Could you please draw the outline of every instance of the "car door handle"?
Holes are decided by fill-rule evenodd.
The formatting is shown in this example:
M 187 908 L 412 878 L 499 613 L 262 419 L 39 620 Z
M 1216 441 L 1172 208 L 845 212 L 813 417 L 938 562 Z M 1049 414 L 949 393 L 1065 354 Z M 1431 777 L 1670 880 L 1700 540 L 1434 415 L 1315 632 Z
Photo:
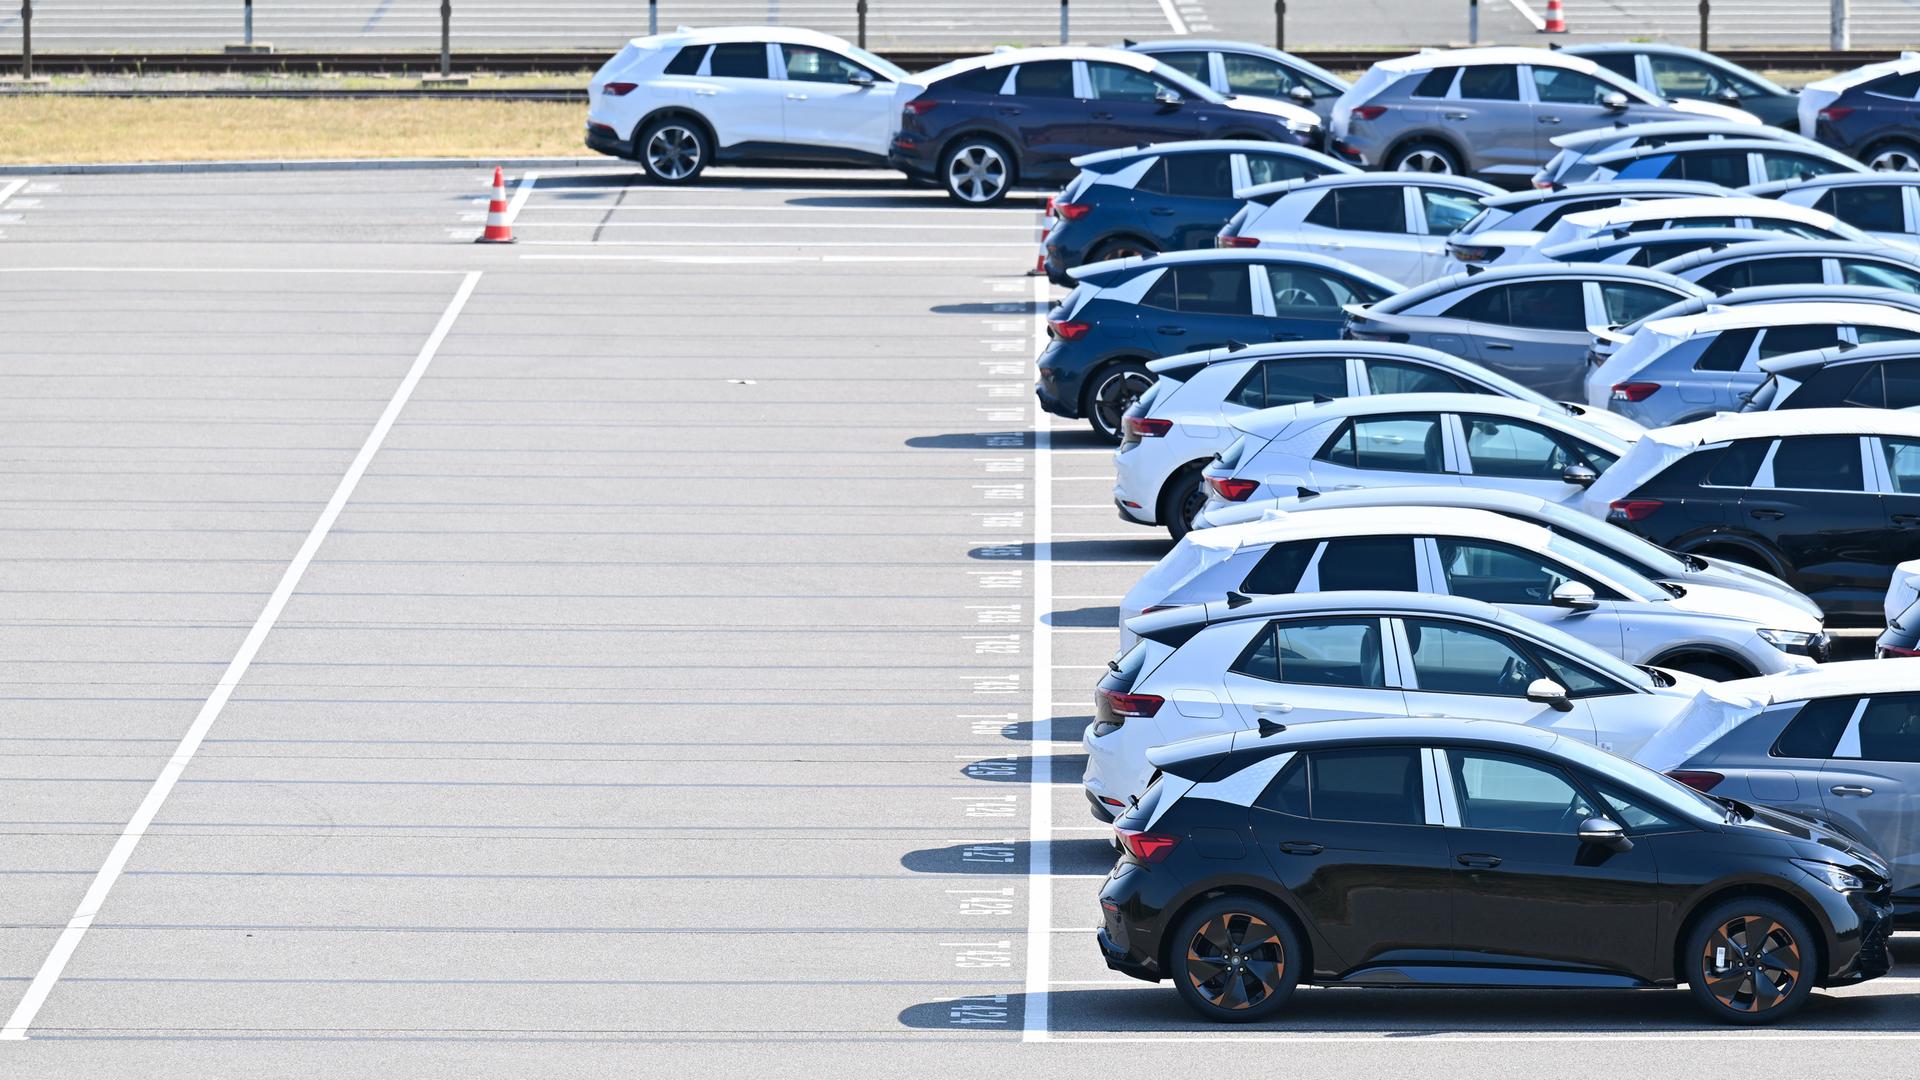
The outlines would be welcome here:
M 1754 509 L 1750 511 L 1750 517 L 1761 520 L 1778 520 L 1784 518 L 1786 515 L 1784 511 L 1769 509 Z
M 692 91 L 694 95 L 704 97 L 717 95 L 717 88 L 707 87 L 702 88 L 696 88 Z
M 1023 111 L 1020 107 L 1008 106 L 998 108 L 999 115 L 1010 116 L 1017 116 Z
M 1537 118 L 1539 123 L 1556 125 L 1562 123 L 1562 118 L 1555 116 L 1541 116 Z
M 1338 241 L 1324 241 L 1315 245 L 1323 249 L 1336 250 L 1343 250 L 1346 246 L 1344 242 Z
M 1091 114 L 1091 118 L 1097 120 L 1110 120 L 1114 119 L 1114 114 L 1110 112 L 1100 111 L 1096 111 Z
M 1463 121 L 1470 118 L 1470 114 L 1463 112 L 1450 112 L 1442 114 L 1446 120 Z
M 1486 347 L 1491 350 L 1506 351 L 1512 351 L 1515 347 L 1511 344 L 1499 342 L 1485 342 Z
M 1891 516 L 1891 521 L 1896 525 L 1900 527 L 1912 527 L 1916 525 L 1920 525 L 1920 515 L 1908 514 L 1895 514 Z
M 1175 212 L 1172 208 L 1166 207 L 1155 207 L 1150 210 L 1151 214 L 1155 216 L 1172 216 Z
M 1871 796 L 1874 792 L 1873 788 L 1861 785 L 1836 785 L 1830 788 L 1830 792 L 1836 796 L 1849 797 L 1864 797 Z
M 1156 329 L 1159 334 L 1171 336 L 1179 336 L 1183 335 L 1187 332 L 1185 328 L 1177 326 L 1161 326 Z
M 1471 868 L 1493 868 L 1499 866 L 1502 860 L 1497 856 L 1481 853 L 1468 853 L 1456 856 L 1456 860 L 1460 865 Z
M 1278 844 L 1279 850 L 1285 854 L 1310 856 L 1319 854 L 1324 851 L 1324 846 L 1318 843 L 1302 841 L 1288 841 Z

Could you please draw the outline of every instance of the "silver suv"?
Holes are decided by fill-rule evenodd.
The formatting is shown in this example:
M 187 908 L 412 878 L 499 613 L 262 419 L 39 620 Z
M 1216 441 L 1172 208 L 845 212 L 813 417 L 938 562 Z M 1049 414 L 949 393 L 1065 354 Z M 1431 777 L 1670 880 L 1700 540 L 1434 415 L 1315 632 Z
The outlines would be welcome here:
M 1524 182 L 1561 149 L 1550 141 L 1555 135 L 1617 123 L 1632 124 L 1703 116 L 1758 124 L 1758 120 L 1741 110 L 1699 101 L 1664 102 L 1633 83 L 1582 58 L 1542 49 L 1501 47 L 1426 52 L 1376 63 L 1338 100 L 1333 111 L 1329 142 L 1336 156 L 1360 165 L 1399 170 L 1473 174 Z

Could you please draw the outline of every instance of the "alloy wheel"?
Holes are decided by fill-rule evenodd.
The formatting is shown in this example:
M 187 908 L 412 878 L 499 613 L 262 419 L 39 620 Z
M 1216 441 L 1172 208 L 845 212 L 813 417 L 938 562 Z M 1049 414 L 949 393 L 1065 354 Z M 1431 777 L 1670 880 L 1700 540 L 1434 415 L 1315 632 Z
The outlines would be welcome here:
M 1876 171 L 1905 172 L 1920 171 L 1920 156 L 1913 149 L 1902 146 L 1894 146 L 1882 150 L 1873 156 L 1869 163 L 1871 168 Z
M 1107 375 L 1097 387 L 1094 397 L 1094 419 L 1103 433 L 1117 438 L 1121 431 L 1124 414 L 1151 385 L 1151 378 L 1146 373 L 1132 370 L 1118 370 Z
M 948 187 L 966 202 L 981 203 L 993 201 L 1001 194 L 1007 183 L 1008 173 L 1006 160 L 996 148 L 982 143 L 973 143 L 963 147 L 955 153 L 948 163 Z
M 1399 171 L 1439 174 L 1452 174 L 1454 170 L 1451 161 L 1443 154 L 1434 150 L 1421 148 L 1411 151 L 1402 158 L 1399 167 Z
M 1702 966 L 1707 991 L 1727 1009 L 1738 1012 L 1761 1013 L 1785 1000 L 1802 979 L 1803 960 L 1801 948 L 1787 927 L 1771 917 L 1743 915 L 1724 922 L 1707 938 Z
M 678 180 L 687 178 L 699 167 L 701 160 L 701 147 L 698 135 L 687 128 L 676 125 L 666 125 L 655 130 L 648 140 L 645 153 L 649 170 L 663 179 Z
M 1234 1010 L 1249 1009 L 1268 999 L 1280 986 L 1280 977 L 1287 959 L 1284 945 L 1273 927 L 1257 916 L 1243 913 L 1226 913 L 1207 920 L 1196 931 L 1187 948 L 1186 971 L 1191 986 L 1207 1002 L 1219 1008 Z

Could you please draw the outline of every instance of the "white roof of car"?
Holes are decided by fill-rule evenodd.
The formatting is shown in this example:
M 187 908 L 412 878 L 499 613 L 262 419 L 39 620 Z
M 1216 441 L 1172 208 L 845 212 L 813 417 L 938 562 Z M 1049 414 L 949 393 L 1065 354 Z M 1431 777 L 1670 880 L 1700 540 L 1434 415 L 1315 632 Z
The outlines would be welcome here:
M 1709 686 L 1707 692 L 1727 700 L 1745 699 L 1763 707 L 1774 703 L 1843 695 L 1909 692 L 1920 686 L 1920 658 L 1894 658 L 1828 663 L 1816 668 L 1731 681 Z
M 1377 62 L 1375 68 L 1392 72 L 1415 72 L 1450 66 L 1470 66 L 1490 64 L 1528 64 L 1561 68 L 1590 73 L 1599 69 L 1597 64 L 1584 58 L 1542 48 L 1505 46 L 1442 50 L 1431 50 Z
M 1801 302 L 1743 304 L 1730 307 L 1715 305 L 1700 313 L 1646 322 L 1643 328 L 1657 334 L 1679 339 L 1734 329 L 1801 324 L 1819 324 L 1888 326 L 1920 332 L 1920 313 L 1886 304 L 1812 300 Z
M 1189 532 L 1184 540 L 1192 546 L 1231 551 L 1244 547 L 1331 536 L 1358 535 L 1436 535 L 1469 536 L 1498 541 L 1535 550 L 1543 549 L 1552 535 L 1546 527 L 1492 511 L 1462 507 L 1422 506 L 1415 515 L 1405 506 L 1369 506 L 1314 509 Z
M 1837 407 L 1742 413 L 1721 413 L 1705 419 L 1649 431 L 1644 438 L 1660 445 L 1686 449 L 1740 439 L 1824 435 L 1890 435 L 1920 438 L 1920 415 L 1901 410 L 1850 408 Z
M 1629 225 L 1643 221 L 1693 217 L 1752 216 L 1789 220 L 1816 227 L 1830 228 L 1835 220 L 1828 214 L 1772 199 L 1747 196 L 1706 196 L 1695 198 L 1660 199 L 1578 212 L 1561 219 L 1583 229 L 1601 229 L 1617 225 Z
M 1842 91 L 1888 74 L 1902 74 L 1920 69 L 1920 52 L 1904 52 L 1897 59 L 1864 66 L 1807 84 L 1804 89 L 1832 91 Z
M 682 28 L 650 37 L 633 38 L 633 43 L 642 47 L 664 46 L 671 44 L 691 45 L 742 42 L 767 42 L 811 45 L 842 51 L 853 47 L 844 39 L 817 31 L 789 25 L 756 25 L 752 26 L 728 26 L 704 28 Z
M 1095 60 L 1120 64 L 1144 71 L 1155 69 L 1161 62 L 1151 55 L 1118 49 L 1088 46 L 1048 46 L 1031 48 L 1005 49 L 991 53 L 958 59 L 913 75 L 914 82 L 930 82 L 965 70 L 998 68 L 1025 63 L 1065 60 Z
M 1353 416 L 1408 412 L 1464 412 L 1507 416 L 1530 420 L 1560 429 L 1579 428 L 1583 437 L 1616 448 L 1626 445 L 1610 433 L 1570 421 L 1562 406 L 1543 407 L 1530 402 L 1488 394 L 1434 393 L 1413 393 L 1340 398 L 1327 402 L 1277 406 L 1241 415 L 1230 420 L 1235 428 L 1257 437 L 1272 438 L 1297 421 L 1314 421 Z

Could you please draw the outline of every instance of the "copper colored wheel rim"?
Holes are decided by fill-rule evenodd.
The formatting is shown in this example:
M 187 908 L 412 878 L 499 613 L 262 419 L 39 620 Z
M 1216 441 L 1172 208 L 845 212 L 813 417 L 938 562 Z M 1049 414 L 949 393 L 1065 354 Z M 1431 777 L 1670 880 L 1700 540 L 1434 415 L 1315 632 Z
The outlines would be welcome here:
M 1284 946 L 1273 927 L 1257 916 L 1241 913 L 1227 913 L 1211 918 L 1196 931 L 1188 946 L 1186 970 L 1191 987 L 1205 1000 L 1216 1007 L 1240 1011 L 1256 1006 L 1275 994 L 1286 960 Z
M 1790 931 L 1777 920 L 1763 916 L 1740 916 L 1723 923 L 1708 937 L 1701 962 L 1707 991 L 1725 1007 L 1736 1012 L 1759 1013 L 1778 1006 L 1800 984 L 1803 962 L 1800 946 Z

